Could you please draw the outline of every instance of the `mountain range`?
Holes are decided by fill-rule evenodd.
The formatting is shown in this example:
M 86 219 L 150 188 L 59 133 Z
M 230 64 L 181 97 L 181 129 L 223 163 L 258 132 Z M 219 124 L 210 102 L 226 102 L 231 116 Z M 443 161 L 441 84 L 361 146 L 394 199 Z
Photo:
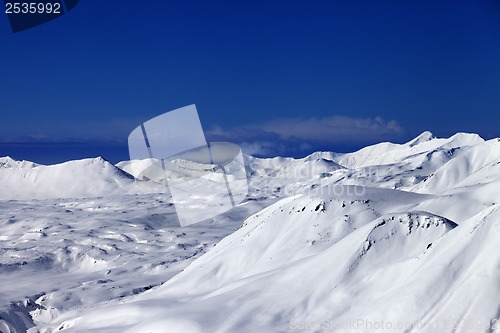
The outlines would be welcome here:
M 485 140 L 475 134 L 459 133 L 449 138 L 436 138 L 431 132 L 425 132 L 405 144 L 381 143 L 350 153 L 317 152 L 301 159 L 244 157 L 250 190 L 247 198 L 231 210 L 201 223 L 182 228 L 178 224 L 168 190 L 149 186 L 134 179 L 130 170 L 131 160 L 113 165 L 102 158 L 79 160 L 48 166 L 0 157 L 0 332 L 321 332 L 374 331 L 415 332 L 500 332 L 500 139 Z

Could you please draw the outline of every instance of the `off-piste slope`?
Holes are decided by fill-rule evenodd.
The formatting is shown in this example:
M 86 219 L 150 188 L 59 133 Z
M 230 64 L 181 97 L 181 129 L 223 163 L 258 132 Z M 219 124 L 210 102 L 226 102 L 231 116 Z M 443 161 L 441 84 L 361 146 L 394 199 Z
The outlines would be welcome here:
M 427 177 L 425 181 L 415 187 L 414 191 L 429 193 L 436 193 L 462 187 L 482 185 L 493 182 L 497 182 L 500 178 L 499 166 L 500 164 L 500 139 L 494 139 L 472 146 L 461 147 L 453 151 L 453 156 L 448 163 L 444 164 Z M 496 200 L 500 200 L 497 196 Z
M 494 139 L 486 141 L 474 134 L 459 133 L 447 139 L 434 138 L 430 133 L 424 133 L 415 139 L 404 145 L 385 143 L 368 147 L 354 153 L 336 155 L 333 159 L 341 164 L 351 165 L 342 172 L 332 173 L 330 178 L 322 182 L 322 185 L 333 183 L 372 186 L 383 187 L 423 193 L 443 193 L 462 186 L 477 184 L 483 185 L 498 178 L 497 164 L 500 160 L 500 143 L 498 139 Z M 469 181 L 465 180 L 470 177 Z
M 82 332 L 120 324 L 122 332 L 160 332 L 168 328 L 169 332 L 288 332 L 300 328 L 306 331 L 326 331 L 343 332 L 350 329 L 368 333 L 383 324 L 399 332 L 435 332 L 437 327 L 440 332 L 472 332 L 456 326 L 475 323 L 474 332 L 490 332 L 489 326 L 498 315 L 500 290 L 500 252 L 500 205 L 492 206 L 458 223 L 435 212 L 419 210 L 415 207 L 440 197 L 387 189 L 347 186 L 340 186 L 312 195 L 299 195 L 281 200 L 246 220 L 241 228 L 221 241 L 210 251 L 162 286 L 121 304 L 108 304 L 85 313 L 68 315 L 71 319 L 60 318 L 58 324 L 68 328 L 69 332 Z M 465 204 L 457 198 L 456 205 Z
M 382 143 L 367 147 L 353 153 L 339 154 L 328 152 L 316 152 L 302 159 L 284 158 L 256 158 L 246 155 L 246 161 L 252 200 L 272 197 L 281 198 L 310 191 L 321 186 L 340 185 L 356 185 L 380 187 L 427 193 L 442 192 L 459 185 L 459 179 L 473 174 L 472 169 L 476 171 L 490 163 L 490 169 L 495 173 L 494 162 L 500 159 L 498 148 L 500 144 L 497 139 L 485 141 L 476 134 L 459 133 L 448 138 L 436 138 L 429 132 L 424 132 L 416 138 L 404 144 Z M 438 176 L 448 170 L 447 163 L 453 160 L 445 177 Z M 451 174 L 457 174 L 454 179 L 450 179 Z M 458 166 L 467 163 L 471 166 Z M 442 183 L 435 180 L 443 179 Z
M 3 158 L 0 162 L 0 182 L 2 186 L 0 190 L 0 200 L 63 198 L 93 197 L 117 194 L 124 194 L 134 189 L 134 178 L 104 159 L 100 158 L 77 160 L 49 166 L 35 164 L 31 162 L 17 162 L 8 158 Z
M 273 158 L 257 158 L 250 156 L 245 156 L 245 161 L 249 183 L 249 200 L 267 200 L 270 198 L 282 198 L 309 191 L 312 188 L 320 186 L 327 178 L 333 177 L 335 178 L 340 177 L 348 170 L 332 160 L 334 154 L 325 152 L 318 152 L 301 159 L 279 157 Z

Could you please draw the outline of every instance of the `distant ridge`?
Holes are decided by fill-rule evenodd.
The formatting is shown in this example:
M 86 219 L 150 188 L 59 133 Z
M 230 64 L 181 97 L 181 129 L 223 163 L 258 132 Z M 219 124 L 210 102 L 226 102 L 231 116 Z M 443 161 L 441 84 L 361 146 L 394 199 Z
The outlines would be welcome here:
M 25 161 L 19 162 L 7 157 L 0 158 L 0 182 L 2 186 L 0 193 L 0 200 L 6 200 L 15 199 L 20 200 L 56 198 L 65 198 L 88 197 L 127 193 L 135 190 L 134 179 L 131 175 L 116 167 L 101 157 L 71 161 L 47 166 Z

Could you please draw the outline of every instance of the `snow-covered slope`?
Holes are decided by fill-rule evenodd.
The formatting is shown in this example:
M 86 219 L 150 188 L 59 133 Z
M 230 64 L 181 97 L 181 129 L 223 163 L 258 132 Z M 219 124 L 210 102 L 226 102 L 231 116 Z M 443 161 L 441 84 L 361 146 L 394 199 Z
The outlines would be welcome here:
M 0 287 L 0 298 L 16 302 L 9 306 L 7 302 L 0 303 L 0 331 L 31 327 L 28 332 L 293 332 L 393 331 L 398 332 L 500 332 L 500 139 L 484 140 L 477 135 L 460 133 L 445 139 L 435 138 L 429 131 L 405 144 L 382 143 L 348 154 L 319 152 L 302 159 L 245 157 L 250 188 L 247 200 L 231 211 L 210 221 L 184 228 L 176 227 L 168 195 L 118 195 L 96 199 L 41 201 L 35 204 L 0 201 L 0 210 L 6 218 L 0 221 L 2 255 L 0 285 L 16 280 L 26 289 L 25 293 Z M 40 283 L 31 285 L 29 272 L 37 275 Z M 127 170 L 131 162 L 123 162 L 117 165 Z M 55 285 L 50 280 L 50 275 L 59 276 Z M 22 319 L 31 323 L 23 326 Z
M 35 163 L 34 162 L 26 161 L 17 161 L 13 159 L 8 156 L 4 157 L 0 157 L 0 168 L 32 168 L 38 166 L 40 165 Z
M 448 150 L 458 147 L 462 147 L 474 145 L 485 142 L 478 134 L 458 133 L 449 138 L 443 139 L 436 138 L 429 132 L 424 132 L 416 138 L 405 144 L 382 143 L 364 148 L 356 152 L 341 155 L 334 159 L 339 164 L 349 168 L 358 167 L 364 167 L 374 165 L 384 165 L 402 162 L 405 159 L 436 150 Z
M 309 327 L 306 331 L 342 331 L 343 326 L 355 325 L 356 331 L 370 332 L 372 325 L 385 321 L 401 332 L 413 324 L 416 332 L 430 332 L 438 326 L 442 332 L 451 332 L 456 325 L 474 320 L 478 332 L 487 332 L 492 319 L 498 318 L 500 269 L 500 206 L 496 205 L 458 224 L 432 212 L 413 210 L 412 207 L 435 197 L 384 189 L 344 187 L 335 191 L 335 195 L 308 196 L 304 195 L 283 199 L 248 219 L 241 228 L 221 241 L 210 251 L 162 286 L 122 304 L 109 304 L 89 311 L 82 317 L 72 313 L 71 320 L 61 322 L 78 332 L 104 328 L 100 323 L 115 320 L 123 323 L 120 329 L 124 332 L 145 331 L 160 332 L 167 326 L 170 332 L 286 332 L 298 327 Z M 135 317 L 129 324 L 124 323 L 132 313 Z
M 9 158 L 1 158 L 0 163 L 0 183 L 2 187 L 0 191 L 0 200 L 25 199 L 23 200 L 36 199 L 82 197 L 93 197 L 116 194 L 123 194 L 134 190 L 134 178 L 102 158 L 88 159 L 67 162 L 55 165 L 46 166 L 24 161 L 16 162 Z
M 454 156 L 449 162 L 444 164 L 438 168 L 426 179 L 426 182 L 415 187 L 415 190 L 422 192 L 431 192 L 448 191 L 452 188 L 464 187 L 468 185 L 483 184 L 500 181 L 500 174 L 498 165 L 500 164 L 500 140 L 494 139 L 472 146 L 462 147 L 454 152 Z M 496 200 L 500 200 L 497 196 Z

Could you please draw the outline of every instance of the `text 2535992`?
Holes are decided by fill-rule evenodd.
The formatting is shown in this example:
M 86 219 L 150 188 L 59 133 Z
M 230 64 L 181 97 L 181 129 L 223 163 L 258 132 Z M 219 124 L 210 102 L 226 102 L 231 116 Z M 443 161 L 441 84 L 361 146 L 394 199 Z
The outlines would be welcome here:
M 32 2 L 6 2 L 5 5 L 5 13 L 8 14 L 61 14 L 61 3 L 56 2 L 52 3 Z

